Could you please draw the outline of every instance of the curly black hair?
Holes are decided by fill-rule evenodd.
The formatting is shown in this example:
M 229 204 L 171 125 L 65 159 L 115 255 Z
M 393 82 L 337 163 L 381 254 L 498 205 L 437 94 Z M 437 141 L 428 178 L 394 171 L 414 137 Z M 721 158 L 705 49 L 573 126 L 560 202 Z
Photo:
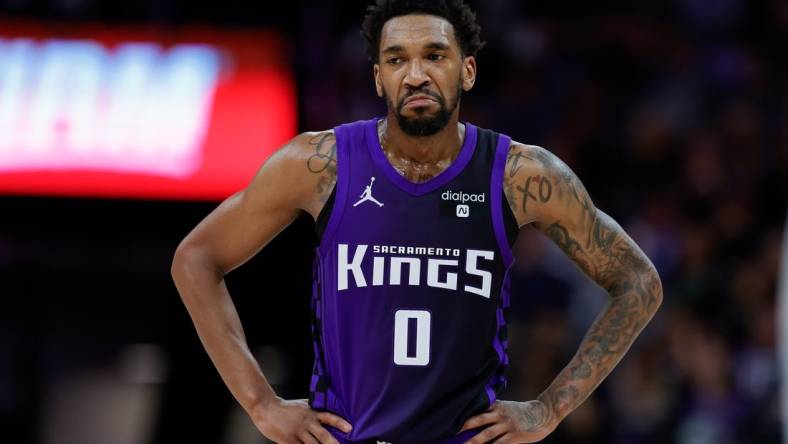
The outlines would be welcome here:
M 404 15 L 421 13 L 442 17 L 452 24 L 456 38 L 464 56 L 475 56 L 484 44 L 480 37 L 481 28 L 476 22 L 476 15 L 463 0 L 376 0 L 374 4 L 368 6 L 364 19 L 361 33 L 366 41 L 368 57 L 374 63 L 379 63 L 379 48 L 382 29 L 385 23 L 391 18 Z

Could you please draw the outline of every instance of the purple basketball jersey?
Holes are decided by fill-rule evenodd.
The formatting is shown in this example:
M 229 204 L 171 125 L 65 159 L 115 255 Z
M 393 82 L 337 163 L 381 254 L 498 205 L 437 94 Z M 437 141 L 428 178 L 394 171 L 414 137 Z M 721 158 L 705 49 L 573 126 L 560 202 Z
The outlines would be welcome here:
M 458 156 L 448 169 L 426 182 L 415 184 L 399 174 L 388 161 L 377 139 L 376 119 L 336 127 L 338 176 L 336 186 L 317 222 L 322 235 L 316 253 L 312 304 L 315 363 L 310 389 L 310 405 L 316 410 L 328 410 L 347 419 L 354 426 L 349 435 L 328 427 L 341 442 L 441 443 L 464 442 L 478 430 L 454 436 L 469 417 L 487 409 L 506 385 L 504 371 L 508 363 L 504 309 L 510 304 L 508 271 L 512 262 L 510 247 L 517 225 L 502 193 L 504 169 L 510 138 L 466 123 L 465 139 Z

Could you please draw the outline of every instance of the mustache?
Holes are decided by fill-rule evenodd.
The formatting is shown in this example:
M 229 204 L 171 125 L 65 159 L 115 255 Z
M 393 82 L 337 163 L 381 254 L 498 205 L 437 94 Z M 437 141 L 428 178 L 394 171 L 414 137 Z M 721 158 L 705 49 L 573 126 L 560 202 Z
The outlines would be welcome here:
M 411 90 L 404 96 L 399 99 L 397 104 L 398 109 L 402 109 L 404 106 L 404 102 L 409 98 L 416 95 L 426 95 L 431 97 L 437 101 L 440 105 L 445 105 L 445 101 L 443 97 L 437 93 L 426 89 L 421 88 L 417 89 Z

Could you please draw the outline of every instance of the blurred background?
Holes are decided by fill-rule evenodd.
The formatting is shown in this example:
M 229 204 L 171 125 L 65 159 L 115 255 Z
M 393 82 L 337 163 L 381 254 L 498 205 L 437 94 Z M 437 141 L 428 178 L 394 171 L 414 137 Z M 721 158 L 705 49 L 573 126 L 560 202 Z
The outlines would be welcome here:
M 0 427 L 3 443 L 87 444 L 198 443 L 246 444 L 265 442 L 229 394 L 203 350 L 169 275 L 170 260 L 179 240 L 222 200 L 245 185 L 271 152 L 299 131 L 323 129 L 386 112 L 374 89 L 359 30 L 367 1 L 295 0 L 287 2 L 196 1 L 0 0 Z M 690 444 L 782 443 L 775 310 L 780 253 L 788 199 L 788 0 L 639 0 L 603 2 L 472 0 L 488 46 L 478 56 L 479 76 L 475 89 L 463 97 L 462 118 L 552 150 L 576 171 L 599 207 L 620 221 L 660 270 L 665 291 L 665 305 L 609 379 L 545 443 Z M 517 241 L 510 321 L 510 384 L 501 398 L 525 401 L 538 395 L 567 362 L 606 297 L 536 231 L 524 227 Z M 312 363 L 309 311 L 314 222 L 303 216 L 243 267 L 226 276 L 252 348 L 279 396 L 306 399 Z

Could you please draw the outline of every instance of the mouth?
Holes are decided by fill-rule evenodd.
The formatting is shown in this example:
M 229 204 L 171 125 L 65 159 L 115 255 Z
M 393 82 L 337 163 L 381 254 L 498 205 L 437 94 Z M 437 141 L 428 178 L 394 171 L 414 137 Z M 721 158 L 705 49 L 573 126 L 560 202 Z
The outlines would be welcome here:
M 431 96 L 422 94 L 418 94 L 407 98 L 404 102 L 404 107 L 408 107 L 412 108 L 429 106 L 438 102 Z

